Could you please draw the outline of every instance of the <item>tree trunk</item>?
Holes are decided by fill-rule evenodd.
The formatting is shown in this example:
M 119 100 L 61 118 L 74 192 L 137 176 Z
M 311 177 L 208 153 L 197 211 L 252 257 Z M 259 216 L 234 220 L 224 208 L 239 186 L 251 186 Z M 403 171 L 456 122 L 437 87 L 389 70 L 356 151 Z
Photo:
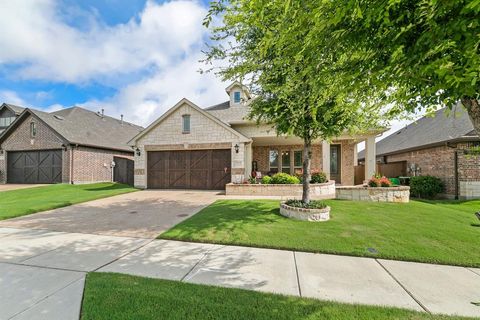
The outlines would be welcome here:
M 311 169 L 311 140 L 307 138 L 304 139 L 303 160 L 303 188 L 302 201 L 307 204 L 310 202 L 310 191 Z
M 478 135 L 480 136 L 480 104 L 478 99 L 476 99 L 468 97 L 462 97 L 461 101 L 463 105 L 466 109 L 468 113 L 470 119 L 472 123 L 477 134 Z

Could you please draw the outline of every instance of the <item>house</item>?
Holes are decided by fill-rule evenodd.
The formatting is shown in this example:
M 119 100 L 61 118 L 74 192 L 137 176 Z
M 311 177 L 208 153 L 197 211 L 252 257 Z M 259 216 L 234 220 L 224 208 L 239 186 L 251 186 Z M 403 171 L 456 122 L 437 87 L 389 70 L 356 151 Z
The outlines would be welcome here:
M 449 112 L 444 109 L 437 110 L 433 116 L 425 116 L 376 143 L 377 163 L 390 163 L 402 161 L 407 161 L 407 175 L 411 176 L 418 175 L 430 175 L 439 177 L 445 183 L 445 197 L 450 198 L 458 198 L 467 199 L 480 197 L 480 156 L 472 155 L 469 149 L 480 146 L 480 138 L 476 133 L 467 113 L 460 105 Z M 363 150 L 358 156 L 359 162 L 365 158 Z
M 24 108 L 22 107 L 10 104 L 3 103 L 0 107 L 0 134 L 7 129 L 14 120 L 23 112 Z
M 247 88 L 236 81 L 225 89 L 230 99 L 220 104 L 203 109 L 187 99 L 183 99 L 131 140 L 130 144 L 135 148 L 135 186 L 141 188 L 224 189 L 228 182 L 242 183 L 255 171 L 264 174 L 283 172 L 293 174 L 301 170 L 303 161 L 302 156 L 303 140 L 290 136 L 278 136 L 271 126 L 264 124 L 258 125 L 246 118 L 249 111 L 248 107 L 251 97 Z M 375 137 L 380 132 L 371 132 L 364 135 L 353 136 L 345 135 L 336 138 L 330 143 L 323 141 L 315 141 L 312 148 L 312 170 L 323 170 L 328 177 L 343 185 L 352 185 L 354 180 L 354 164 L 356 160 L 356 146 L 359 141 L 366 141 L 370 163 L 365 170 L 372 175 L 375 169 Z
M 133 159 L 133 149 L 126 144 L 131 138 L 140 132 L 143 128 L 127 122 L 104 115 L 103 112 L 97 113 L 78 107 L 75 107 L 48 113 L 26 107 L 0 136 L 0 183 L 87 183 L 105 181 L 112 181 L 115 167 L 118 161 L 117 173 L 125 176 L 125 172 L 119 172 L 120 168 L 127 170 L 129 160 Z M 132 181 L 133 179 L 133 162 L 132 164 Z

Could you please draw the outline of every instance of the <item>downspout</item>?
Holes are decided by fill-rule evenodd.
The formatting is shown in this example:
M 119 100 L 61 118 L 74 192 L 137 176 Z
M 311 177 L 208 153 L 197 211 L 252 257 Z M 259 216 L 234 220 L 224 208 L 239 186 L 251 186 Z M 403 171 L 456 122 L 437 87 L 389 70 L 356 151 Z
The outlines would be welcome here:
M 71 145 L 70 150 L 70 184 L 73 184 L 73 158 L 74 154 L 73 149 L 73 145 Z
M 458 150 L 455 150 L 454 153 L 454 169 L 455 187 L 455 200 L 458 200 L 459 198 L 459 186 L 458 167 Z

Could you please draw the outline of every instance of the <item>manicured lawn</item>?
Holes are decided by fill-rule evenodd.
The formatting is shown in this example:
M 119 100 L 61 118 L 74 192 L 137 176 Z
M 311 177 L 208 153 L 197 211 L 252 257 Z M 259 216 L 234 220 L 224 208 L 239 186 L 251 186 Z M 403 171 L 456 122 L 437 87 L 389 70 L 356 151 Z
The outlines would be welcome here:
M 87 277 L 81 320 L 102 320 L 139 319 L 146 320 L 167 319 L 171 320 L 176 319 L 220 319 L 224 320 L 233 319 L 334 319 L 343 320 L 354 319 L 358 320 L 391 319 L 410 319 L 414 320 L 433 319 L 464 319 L 459 317 L 433 316 L 423 313 L 399 309 L 344 304 L 242 290 L 198 285 L 180 282 L 152 279 L 118 274 L 96 273 L 90 273 Z
M 76 185 L 60 184 L 0 192 L 0 220 L 12 218 L 52 209 L 68 206 L 74 204 L 121 194 L 136 191 L 137 189 L 126 185 L 113 183 L 99 183 L 95 184 Z
M 401 260 L 480 267 L 480 223 L 473 213 L 480 209 L 480 201 L 458 202 L 428 202 L 412 201 L 407 204 L 358 202 L 335 200 L 326 201 L 332 208 L 330 221 L 317 223 L 292 220 L 279 215 L 279 201 L 267 200 L 248 201 L 242 200 L 220 200 L 190 218 L 162 234 L 160 238 L 190 241 L 240 245 L 359 256 L 366 256 Z

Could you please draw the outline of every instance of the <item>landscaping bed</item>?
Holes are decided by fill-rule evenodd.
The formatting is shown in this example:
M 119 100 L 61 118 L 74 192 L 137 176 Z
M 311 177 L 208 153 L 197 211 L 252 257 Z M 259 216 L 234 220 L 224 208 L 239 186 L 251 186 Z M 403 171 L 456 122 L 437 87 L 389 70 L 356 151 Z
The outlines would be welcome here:
M 162 234 L 159 238 L 192 241 L 284 249 L 381 258 L 476 267 L 480 267 L 480 251 L 477 246 L 480 235 L 480 224 L 474 213 L 480 206 L 480 201 L 457 202 L 451 201 L 412 201 L 408 203 L 397 203 L 325 200 L 326 204 L 331 208 L 331 219 L 324 223 L 315 223 L 285 218 L 279 214 L 279 201 L 271 200 L 246 201 L 241 200 L 220 200 Z
M 410 198 L 410 187 L 406 186 L 379 187 L 357 186 L 338 186 L 336 189 L 336 198 L 343 200 L 363 201 L 382 202 L 398 202 L 405 203 L 409 202 Z
M 114 183 L 97 183 L 95 184 L 84 184 L 80 185 L 60 184 L 37 187 L 25 189 L 6 191 L 0 193 L 0 220 L 22 216 L 34 213 L 63 207 L 79 203 L 136 191 L 136 189 L 127 185 Z
M 402 309 L 346 304 L 243 290 L 239 289 L 206 286 L 173 281 L 153 279 L 126 275 L 103 273 L 90 273 L 87 277 L 81 317 L 82 320 L 117 320 L 138 319 L 149 320 L 164 319 L 177 320 L 190 319 L 200 320 L 207 319 L 293 319 L 361 320 L 390 319 L 406 320 L 447 319 L 466 319 L 458 317 L 436 316 Z
M 230 183 L 226 185 L 226 195 L 241 195 L 264 196 L 281 196 L 291 198 L 302 198 L 303 186 L 302 184 L 236 184 Z M 324 183 L 310 184 L 311 197 L 315 199 L 334 199 L 336 195 L 335 190 L 335 181 L 331 181 Z

